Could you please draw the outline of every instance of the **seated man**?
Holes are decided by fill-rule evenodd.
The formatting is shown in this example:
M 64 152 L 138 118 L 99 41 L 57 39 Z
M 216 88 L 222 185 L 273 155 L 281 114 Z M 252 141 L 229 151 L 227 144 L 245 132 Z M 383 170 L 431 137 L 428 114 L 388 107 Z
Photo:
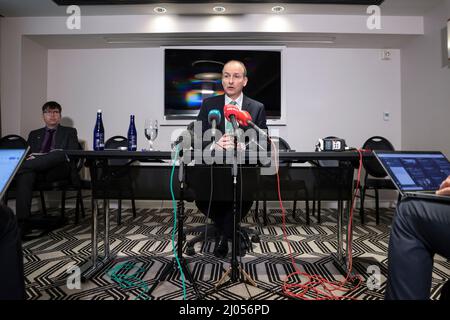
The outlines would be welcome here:
M 262 129 L 267 129 L 265 112 L 263 104 L 247 97 L 242 92 L 248 81 L 245 65 L 239 61 L 232 60 L 225 64 L 222 71 L 222 83 L 225 93 L 225 95 L 211 97 L 204 100 L 197 119 L 202 122 L 202 131 L 204 132 L 209 129 L 208 118 L 209 112 L 213 109 L 218 109 L 221 113 L 223 121 L 219 124 L 218 129 L 224 134 L 217 143 L 217 148 L 230 149 L 234 148 L 234 138 L 232 125 L 224 118 L 223 106 L 228 105 L 234 105 L 240 109 L 248 111 L 252 118 L 254 123 Z M 221 238 L 219 242 L 215 247 L 214 254 L 218 257 L 225 257 L 228 252 L 228 240 L 232 238 L 233 232 L 233 202 L 212 202 L 210 210 L 210 216 L 214 222 L 216 228 L 221 234 Z M 243 219 L 250 209 L 252 205 L 252 201 L 243 201 L 242 206 L 241 219 Z M 197 207 L 206 215 L 208 211 L 208 201 L 196 201 Z M 244 249 L 241 248 L 240 256 L 245 254 Z
M 28 139 L 31 153 L 18 171 L 15 178 L 17 188 L 16 195 L 16 214 L 22 234 L 25 234 L 28 228 L 26 220 L 30 217 L 33 186 L 37 178 L 47 181 L 55 181 L 71 177 L 73 172 L 67 157 L 63 150 L 74 150 L 78 149 L 78 141 L 76 129 L 62 126 L 60 125 L 62 108 L 57 102 L 49 101 L 44 104 L 42 108 L 43 116 L 45 127 L 30 132 Z
M 450 204 L 436 201 L 412 199 L 405 199 L 399 205 L 393 223 L 390 238 L 388 258 L 388 273 L 387 286 L 385 298 L 390 300 L 394 299 L 407 300 L 422 300 L 429 299 L 430 295 L 434 255 L 438 254 L 450 259 Z M 450 175 L 441 185 L 436 194 L 450 196 Z
M 3 278 L 0 287 L 0 300 L 20 300 L 25 298 L 24 275 L 22 252 L 21 243 L 15 217 L 11 209 L 0 204 L 0 273 Z

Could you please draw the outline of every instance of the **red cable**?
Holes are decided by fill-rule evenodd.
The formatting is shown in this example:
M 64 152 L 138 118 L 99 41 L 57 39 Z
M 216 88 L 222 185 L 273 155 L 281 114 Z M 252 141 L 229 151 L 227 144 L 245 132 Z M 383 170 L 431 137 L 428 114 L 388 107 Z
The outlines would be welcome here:
M 342 282 L 330 281 L 319 275 L 311 275 L 304 272 L 301 272 L 293 257 L 290 243 L 287 237 L 286 226 L 285 210 L 282 202 L 278 162 L 275 160 L 279 204 L 282 212 L 282 221 L 283 237 L 288 245 L 289 257 L 294 268 L 295 272 L 287 275 L 282 287 L 284 293 L 288 296 L 304 300 L 327 300 L 331 299 L 335 300 L 350 299 L 354 299 L 354 298 L 343 296 L 338 296 L 334 294 L 334 291 L 348 292 L 351 290 L 356 290 L 361 285 L 362 281 L 360 277 L 356 276 L 358 284 L 349 289 L 343 287 L 355 278 L 349 279 L 352 268 L 352 233 L 351 235 L 353 216 L 354 203 L 359 190 L 362 162 L 362 150 L 357 150 L 359 154 L 359 165 L 357 179 L 356 191 L 353 196 L 351 205 L 348 229 L 348 243 L 349 252 L 347 252 L 349 259 L 349 264 L 346 277 Z M 305 277 L 310 280 L 304 283 L 288 283 L 290 278 L 294 277 L 296 275 Z M 312 292 L 315 293 L 315 299 L 311 299 L 305 295 Z M 273 146 L 275 154 L 277 154 L 277 149 L 275 144 L 270 140 L 272 146 Z M 300 288 L 300 292 L 295 293 L 293 290 Z M 321 286 L 323 290 L 318 289 Z

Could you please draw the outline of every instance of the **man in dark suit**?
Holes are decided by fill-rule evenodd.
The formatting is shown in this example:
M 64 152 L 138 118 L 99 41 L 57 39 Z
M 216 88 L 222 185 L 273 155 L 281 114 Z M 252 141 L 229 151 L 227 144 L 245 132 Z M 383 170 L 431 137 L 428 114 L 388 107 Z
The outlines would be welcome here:
M 57 102 L 49 101 L 44 104 L 42 108 L 43 116 L 45 127 L 30 132 L 28 139 L 31 153 L 21 167 L 16 176 L 17 193 L 16 202 L 16 213 L 22 233 L 26 233 L 27 229 L 27 220 L 30 216 L 33 186 L 36 180 L 42 180 L 50 182 L 65 179 L 72 176 L 73 170 L 64 151 L 62 150 L 74 150 L 79 149 L 76 129 L 60 125 L 62 108 Z
M 245 110 L 249 112 L 255 124 L 262 129 L 267 129 L 265 112 L 263 104 L 246 96 L 242 92 L 248 81 L 246 67 L 241 61 L 232 60 L 225 64 L 222 71 L 222 85 L 225 92 L 225 95 L 211 97 L 204 100 L 197 119 L 202 122 L 202 129 L 203 133 L 210 128 L 208 121 L 208 114 L 213 109 L 219 110 L 223 119 L 217 129 L 224 133 L 217 143 L 216 148 L 227 150 L 234 148 L 234 138 L 232 124 L 225 119 L 223 110 L 225 105 L 234 105 L 240 109 Z M 233 203 L 214 201 L 211 205 L 210 212 L 210 216 L 214 223 L 216 228 L 221 234 L 220 241 L 215 247 L 214 254 L 218 257 L 225 257 L 228 252 L 228 239 L 231 239 L 233 234 Z M 252 205 L 252 201 L 242 201 L 241 212 L 241 219 L 245 217 Z M 205 201 L 196 201 L 197 207 L 205 214 L 207 214 L 209 202 Z M 245 255 L 245 248 L 241 245 L 239 255 Z M 241 128 L 245 130 L 248 128 Z
M 433 260 L 436 253 L 450 260 L 450 207 L 448 203 L 444 202 L 415 199 L 404 199 L 397 208 L 393 221 L 389 241 L 387 286 L 385 295 L 385 299 L 392 300 L 429 300 L 432 283 Z M 436 194 L 443 196 L 450 196 L 450 175 L 441 185 Z M 442 288 L 441 300 L 449 300 L 449 283 Z

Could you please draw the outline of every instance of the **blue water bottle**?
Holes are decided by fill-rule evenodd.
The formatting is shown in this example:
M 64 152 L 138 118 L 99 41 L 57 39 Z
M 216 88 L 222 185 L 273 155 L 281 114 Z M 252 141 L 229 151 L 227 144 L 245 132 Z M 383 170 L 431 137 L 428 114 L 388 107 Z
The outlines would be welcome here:
M 104 128 L 102 120 L 102 111 L 100 108 L 97 112 L 97 118 L 94 130 L 93 139 L 93 148 L 95 151 L 99 151 L 104 150 Z
M 128 151 L 136 151 L 137 149 L 137 133 L 135 125 L 135 117 L 134 115 L 130 115 L 130 122 L 128 132 Z

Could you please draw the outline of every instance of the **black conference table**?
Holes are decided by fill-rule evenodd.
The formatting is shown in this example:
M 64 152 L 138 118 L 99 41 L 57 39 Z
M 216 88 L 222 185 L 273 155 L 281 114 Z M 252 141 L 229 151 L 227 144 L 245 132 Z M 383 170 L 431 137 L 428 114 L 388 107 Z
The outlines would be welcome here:
M 110 253 L 109 232 L 109 199 L 115 199 L 108 191 L 108 183 L 101 183 L 102 171 L 105 167 L 128 167 L 135 171 L 131 176 L 135 181 L 134 199 L 159 200 L 170 200 L 169 179 L 161 179 L 161 177 L 170 177 L 173 162 L 174 152 L 170 151 L 127 151 L 115 150 L 93 151 L 71 150 L 66 152 L 70 159 L 85 159 L 86 163 L 90 170 L 92 188 L 91 251 L 91 261 L 82 268 L 82 279 L 88 279 L 97 273 L 103 266 L 115 257 Z M 295 176 L 298 182 L 300 177 L 313 167 L 295 166 L 291 164 L 336 160 L 348 165 L 331 168 L 314 167 L 317 172 L 324 171 L 326 176 L 335 176 L 337 194 L 328 192 L 329 197 L 321 195 L 320 200 L 345 200 L 348 205 L 344 211 L 343 201 L 338 201 L 337 238 L 338 246 L 335 259 L 341 272 L 345 273 L 347 269 L 347 261 L 348 255 L 343 253 L 348 251 L 348 222 L 346 232 L 346 248 L 344 248 L 343 232 L 344 215 L 348 221 L 353 189 L 353 176 L 355 167 L 359 162 L 359 155 L 357 151 L 344 151 L 342 152 L 279 152 L 277 163 L 281 177 L 284 171 L 290 177 Z M 210 171 L 211 166 L 197 161 L 203 152 L 189 151 L 184 150 L 183 155 L 183 160 L 186 176 L 186 185 L 194 190 L 205 186 L 204 180 L 197 177 Z M 261 175 L 263 167 L 258 166 L 258 154 L 248 151 L 243 153 L 241 167 L 245 168 L 242 180 L 248 175 L 253 178 Z M 98 228 L 98 200 L 104 200 L 104 255 L 99 257 Z M 243 192 L 249 200 L 261 200 L 261 193 L 255 191 L 254 184 L 250 184 L 251 192 Z M 230 163 L 225 160 L 224 164 L 217 167 L 218 171 L 231 177 Z M 276 192 L 264 193 L 264 200 L 278 200 Z M 294 193 L 287 191 L 282 196 L 283 200 L 294 200 Z M 256 183 L 256 185 L 265 185 L 273 176 L 266 172 L 263 183 Z M 175 196 L 179 200 L 179 185 L 174 184 Z M 372 157 L 372 152 L 363 152 L 363 157 Z M 344 180 L 346 192 L 342 193 L 340 189 Z M 283 184 L 289 180 L 281 179 L 280 184 L 283 191 Z M 267 153 L 262 158 L 266 160 L 271 158 Z M 176 165 L 177 173 L 180 168 L 179 161 Z M 158 183 L 148 183 L 156 178 Z

